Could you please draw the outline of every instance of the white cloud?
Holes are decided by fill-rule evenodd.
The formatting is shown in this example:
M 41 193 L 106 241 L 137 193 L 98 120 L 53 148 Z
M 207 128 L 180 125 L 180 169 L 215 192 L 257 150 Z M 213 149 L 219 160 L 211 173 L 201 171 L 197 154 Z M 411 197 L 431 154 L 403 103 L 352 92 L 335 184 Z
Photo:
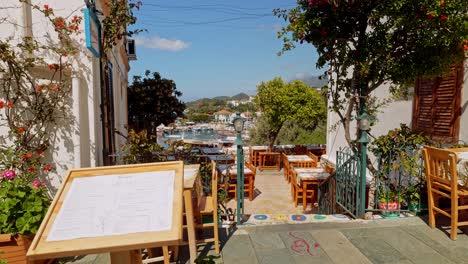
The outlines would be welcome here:
M 311 76 L 311 74 L 304 72 L 299 72 L 295 74 L 295 79 L 299 79 L 302 80 L 307 78 Z
M 167 51 L 171 51 L 175 52 L 183 50 L 189 47 L 190 47 L 191 43 L 182 41 L 183 40 L 172 39 L 162 38 L 158 36 L 147 37 L 143 36 L 136 36 L 135 40 L 137 44 L 147 48 L 156 49 Z

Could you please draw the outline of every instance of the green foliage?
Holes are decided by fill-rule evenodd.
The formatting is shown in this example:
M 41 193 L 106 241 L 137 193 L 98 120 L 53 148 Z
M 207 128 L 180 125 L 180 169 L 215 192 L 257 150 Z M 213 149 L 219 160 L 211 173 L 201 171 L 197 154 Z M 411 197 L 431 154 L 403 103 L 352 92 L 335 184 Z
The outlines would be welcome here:
M 20 177 L 9 179 L 4 177 L 0 179 L 0 206 L 0 233 L 9 234 L 20 234 L 30 236 L 36 234 L 37 231 L 49 207 L 50 201 L 46 194 L 46 189 L 42 186 L 35 187 L 33 184 Z
M 401 202 L 404 200 L 410 205 L 414 206 L 419 204 L 422 192 L 426 192 L 425 183 L 421 173 L 423 169 L 421 147 L 429 142 L 427 138 L 420 134 L 413 133 L 409 127 L 404 124 L 400 124 L 400 128 L 396 128 L 377 138 L 372 142 L 369 149 L 379 160 L 380 166 L 378 174 L 380 185 L 378 190 L 378 194 L 381 202 L 396 201 Z M 403 185 L 391 176 L 396 173 L 402 178 L 406 177 L 405 181 L 409 184 Z
M 106 54 L 112 47 L 116 45 L 118 41 L 127 36 L 131 37 L 133 35 L 144 30 L 139 29 L 131 30 L 128 27 L 135 24 L 137 20 L 133 12 L 140 9 L 142 2 L 130 0 L 126 1 L 118 0 L 111 0 L 106 3 L 109 9 L 109 13 L 102 21 L 102 29 L 103 33 L 102 40 L 102 48 Z
M 145 73 L 145 77 L 135 76 L 132 84 L 128 90 L 128 107 L 129 125 L 137 131 L 145 129 L 154 134 L 155 128 L 161 124 L 167 125 L 174 122 L 177 117 L 182 117 L 185 109 L 185 104 L 181 102 L 179 98 L 183 93 L 177 90 L 176 85 L 173 80 L 162 78 L 159 73 L 155 72 L 152 74 L 148 69 Z
M 209 256 L 199 256 L 195 261 L 196 264 L 216 264 L 215 259 L 219 259 L 221 257 L 219 256 L 207 255 Z
M 265 83 L 263 82 L 257 86 L 258 92 L 255 101 L 262 112 L 262 116 L 263 122 L 259 124 L 263 127 L 262 134 L 267 137 L 270 147 L 274 144 L 278 135 L 284 124 L 288 121 L 292 121 L 304 129 L 313 130 L 322 122 L 326 119 L 326 112 L 325 101 L 318 91 L 308 86 L 301 81 L 295 81 L 291 83 L 286 83 L 279 77 Z
M 155 153 L 162 153 L 163 149 L 156 141 L 156 137 L 152 135 L 148 135 L 147 131 L 143 130 L 137 133 L 133 130 L 130 130 L 127 137 L 127 143 L 121 148 L 125 154 L 123 160 L 125 164 L 134 164 L 141 163 L 158 162 L 163 161 L 159 155 L 155 155 Z
M 301 44 L 308 43 L 314 46 L 318 54 L 317 67 L 330 69 L 323 73 L 329 78 L 329 84 L 325 90 L 330 101 L 329 108 L 337 114 L 344 127 L 346 138 L 351 147 L 353 143 L 350 123 L 359 113 L 364 102 L 369 103 L 368 112 L 376 113 L 381 104 L 371 105 L 372 97 L 371 92 L 385 83 L 391 83 L 392 90 L 404 96 L 408 93 L 400 89 L 406 89 L 413 84 L 415 79 L 420 76 L 440 76 L 449 71 L 451 66 L 462 61 L 468 50 L 468 0 L 436 1 L 406 0 L 386 0 L 378 1 L 356 0 L 299 0 L 296 7 L 289 10 L 275 10 L 274 13 L 288 23 L 278 34 L 284 43 L 281 53 L 293 49 L 297 42 Z
M 188 120 L 197 123 L 207 123 L 213 120 L 213 116 L 207 114 L 201 113 L 192 113 L 194 114 L 189 114 L 186 116 Z
M 2 259 L 0 259 L 0 264 L 8 264 L 8 262 L 6 260 Z M 2 250 L 1 252 L 0 250 L 0 255 L 3 254 Z

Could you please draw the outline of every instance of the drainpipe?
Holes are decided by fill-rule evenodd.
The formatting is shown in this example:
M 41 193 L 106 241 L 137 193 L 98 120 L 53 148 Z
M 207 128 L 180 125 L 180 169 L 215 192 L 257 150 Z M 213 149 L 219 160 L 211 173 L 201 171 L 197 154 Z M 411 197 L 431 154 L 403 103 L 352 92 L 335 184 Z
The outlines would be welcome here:
M 81 98 L 80 93 L 80 78 L 75 74 L 72 78 L 72 96 L 73 102 L 72 107 L 72 111 L 74 119 L 73 124 L 73 130 L 74 132 L 72 136 L 74 159 L 74 168 L 81 168 L 81 143 L 80 128 L 81 130 L 80 121 L 81 118 L 80 107 Z
M 31 1 L 29 0 L 25 0 L 22 4 L 22 9 L 23 17 L 22 15 L 23 21 L 23 37 L 33 37 L 32 26 L 32 20 Z

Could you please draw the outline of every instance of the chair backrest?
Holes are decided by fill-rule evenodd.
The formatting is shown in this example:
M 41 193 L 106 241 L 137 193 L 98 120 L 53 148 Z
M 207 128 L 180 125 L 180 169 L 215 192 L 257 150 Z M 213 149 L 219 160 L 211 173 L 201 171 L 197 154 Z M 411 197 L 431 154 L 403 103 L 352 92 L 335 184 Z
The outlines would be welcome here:
M 425 147 L 423 151 L 424 151 L 424 157 L 426 172 L 426 176 L 428 184 L 441 186 L 441 187 L 445 186 L 447 190 L 450 189 L 453 191 L 457 191 L 458 183 L 457 166 L 457 158 L 456 154 L 452 151 L 430 147 Z
M 246 161 L 245 164 L 245 166 L 251 170 L 255 178 L 256 174 L 256 167 L 251 164 L 251 163 Z
M 297 166 L 293 165 L 291 165 L 290 170 L 291 180 L 291 184 L 292 184 L 296 185 L 297 183 L 297 173 L 294 168 L 297 168 Z
M 319 157 L 312 153 L 313 152 L 308 151 L 307 153 L 307 157 L 308 156 L 314 161 L 318 164 L 319 160 Z
M 287 168 L 285 169 L 289 168 L 289 162 L 287 158 L 287 155 L 284 153 L 281 154 L 281 155 L 284 168 Z
M 317 163 L 314 161 L 296 161 L 292 162 L 290 161 L 289 163 L 290 167 L 307 168 L 312 168 L 317 166 Z

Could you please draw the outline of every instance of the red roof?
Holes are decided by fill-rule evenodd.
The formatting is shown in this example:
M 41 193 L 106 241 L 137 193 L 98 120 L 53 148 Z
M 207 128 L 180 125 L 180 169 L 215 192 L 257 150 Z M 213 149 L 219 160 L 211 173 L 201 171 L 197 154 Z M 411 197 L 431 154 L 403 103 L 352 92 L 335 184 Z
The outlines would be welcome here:
M 221 115 L 231 115 L 232 113 L 224 109 L 222 110 L 217 112 L 214 114 Z

